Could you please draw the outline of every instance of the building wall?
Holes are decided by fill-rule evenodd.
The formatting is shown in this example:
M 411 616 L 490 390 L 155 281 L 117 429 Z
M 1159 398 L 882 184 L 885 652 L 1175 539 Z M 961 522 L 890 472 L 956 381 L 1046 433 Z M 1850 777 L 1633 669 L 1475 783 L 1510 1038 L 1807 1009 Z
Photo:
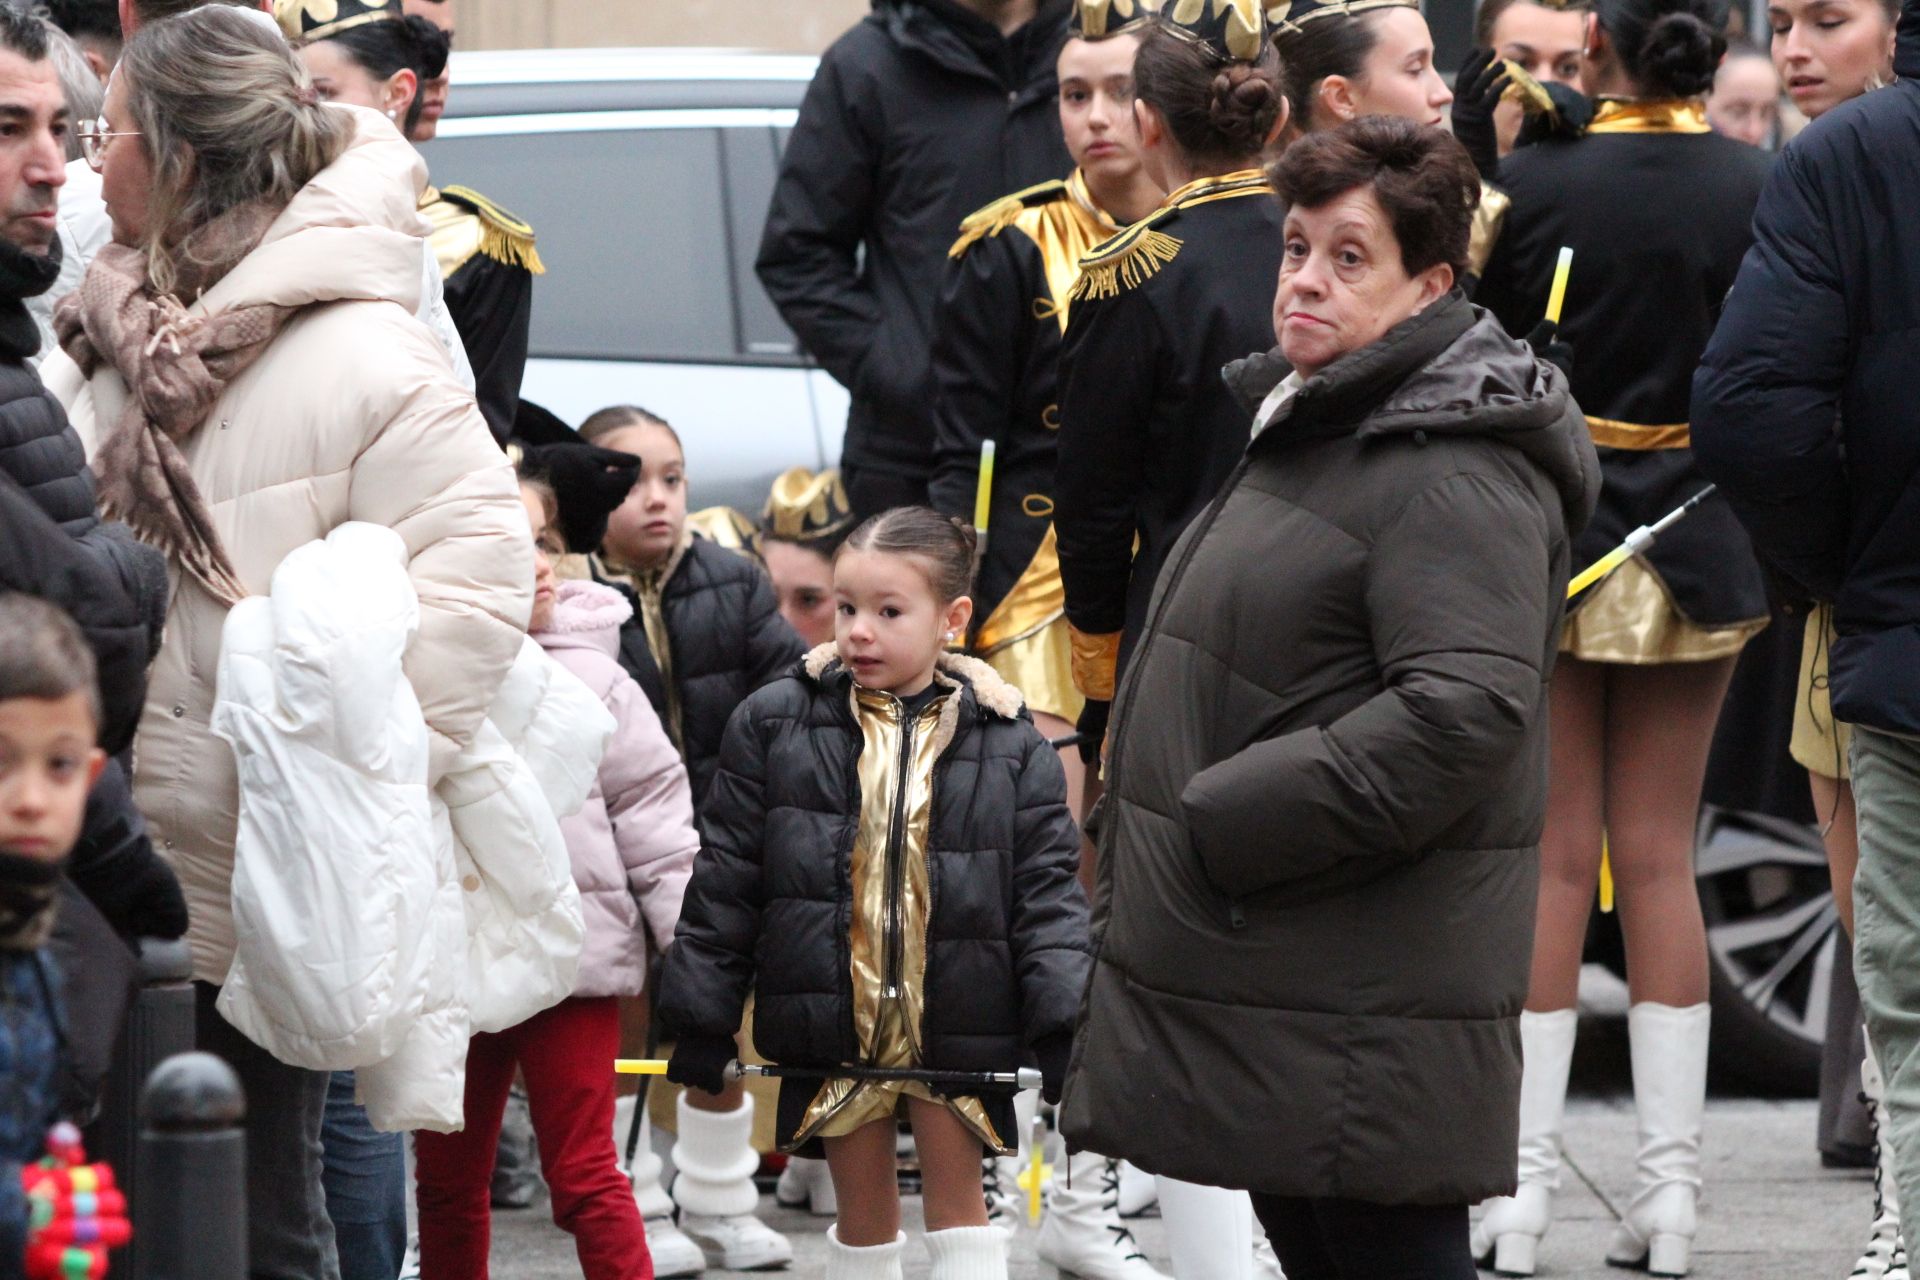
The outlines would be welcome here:
M 775 49 L 816 54 L 869 9 L 871 0 L 456 0 L 459 47 L 468 49 L 552 47 L 677 45 Z

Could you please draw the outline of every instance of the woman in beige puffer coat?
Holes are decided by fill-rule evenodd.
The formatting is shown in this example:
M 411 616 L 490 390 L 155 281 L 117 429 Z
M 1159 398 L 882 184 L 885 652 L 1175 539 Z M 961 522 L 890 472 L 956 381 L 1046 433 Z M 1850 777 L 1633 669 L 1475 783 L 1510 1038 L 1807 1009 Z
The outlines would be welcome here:
M 236 1064 L 248 1094 L 251 1262 L 256 1272 L 337 1275 L 319 1184 L 319 1133 L 327 1076 L 280 1065 L 224 1024 L 212 1007 L 234 949 L 230 895 L 238 790 L 231 751 L 209 731 L 224 618 L 237 597 L 266 593 L 282 558 L 350 520 L 388 526 L 404 540 L 422 619 L 404 660 L 430 731 L 430 785 L 473 736 L 520 646 L 531 603 L 532 550 L 512 473 L 436 338 L 417 321 L 425 225 L 415 209 L 427 176 L 421 159 L 378 113 L 323 105 L 286 45 L 235 9 L 213 6 L 144 28 L 128 45 L 106 105 L 107 137 L 94 144 L 115 236 L 56 319 L 62 347 L 42 368 L 93 456 L 105 504 L 168 553 L 175 590 L 136 748 L 135 797 L 187 892 L 202 1043 Z

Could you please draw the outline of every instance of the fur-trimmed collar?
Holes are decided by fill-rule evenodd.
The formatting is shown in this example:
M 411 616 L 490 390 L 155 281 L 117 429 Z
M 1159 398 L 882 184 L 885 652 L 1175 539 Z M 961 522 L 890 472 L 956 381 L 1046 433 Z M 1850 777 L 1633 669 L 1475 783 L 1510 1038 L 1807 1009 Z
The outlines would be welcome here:
M 977 705 L 1002 719 L 1017 720 L 1025 705 L 1023 695 L 987 663 L 974 657 L 955 653 L 942 653 L 935 674 L 936 681 L 954 689 L 971 688 Z M 827 642 L 810 651 L 802 661 L 806 675 L 816 683 L 823 683 L 829 671 L 840 665 L 835 642 Z

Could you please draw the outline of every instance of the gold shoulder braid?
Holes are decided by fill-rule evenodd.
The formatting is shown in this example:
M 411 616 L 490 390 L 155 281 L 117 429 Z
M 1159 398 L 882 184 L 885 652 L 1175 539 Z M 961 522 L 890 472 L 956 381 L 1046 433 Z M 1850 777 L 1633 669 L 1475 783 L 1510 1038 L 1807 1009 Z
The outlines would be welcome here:
M 521 267 L 538 276 L 546 271 L 535 246 L 535 232 L 529 224 L 484 196 L 460 185 L 437 189 L 429 188 L 423 199 L 422 212 L 433 225 L 431 240 L 444 276 L 450 276 L 477 253 L 511 266 Z
M 1063 180 L 1049 180 L 1002 198 L 967 216 L 960 224 L 960 235 L 948 252 L 949 258 L 959 259 L 973 244 L 984 238 L 997 235 L 1013 224 L 1026 209 L 1047 204 L 1066 197 L 1069 188 Z
M 1271 193 L 1271 188 L 1261 170 L 1252 169 L 1196 180 L 1170 194 L 1157 211 L 1094 249 L 1081 263 L 1081 276 L 1070 296 L 1070 301 L 1110 298 L 1138 287 L 1175 259 L 1185 242 L 1159 228 L 1182 211 L 1219 200 Z

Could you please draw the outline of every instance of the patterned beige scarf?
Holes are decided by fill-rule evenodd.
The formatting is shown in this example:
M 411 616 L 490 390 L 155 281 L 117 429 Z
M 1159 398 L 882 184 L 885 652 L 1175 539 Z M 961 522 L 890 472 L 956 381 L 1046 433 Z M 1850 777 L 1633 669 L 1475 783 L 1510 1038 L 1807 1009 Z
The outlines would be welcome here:
M 157 298 L 151 294 L 146 253 L 114 243 L 100 250 L 78 290 L 56 307 L 55 332 L 62 347 L 89 378 L 102 361 L 119 371 L 130 395 L 120 422 L 103 433 L 93 462 L 103 514 L 124 522 L 227 606 L 247 595 L 179 446 L 199 429 L 229 382 L 257 360 L 294 311 L 277 305 L 243 306 L 204 316 L 189 314 L 179 297 L 198 298 L 254 249 L 282 207 L 256 201 L 236 207 L 189 234 L 176 251 L 181 277 L 175 292 Z

